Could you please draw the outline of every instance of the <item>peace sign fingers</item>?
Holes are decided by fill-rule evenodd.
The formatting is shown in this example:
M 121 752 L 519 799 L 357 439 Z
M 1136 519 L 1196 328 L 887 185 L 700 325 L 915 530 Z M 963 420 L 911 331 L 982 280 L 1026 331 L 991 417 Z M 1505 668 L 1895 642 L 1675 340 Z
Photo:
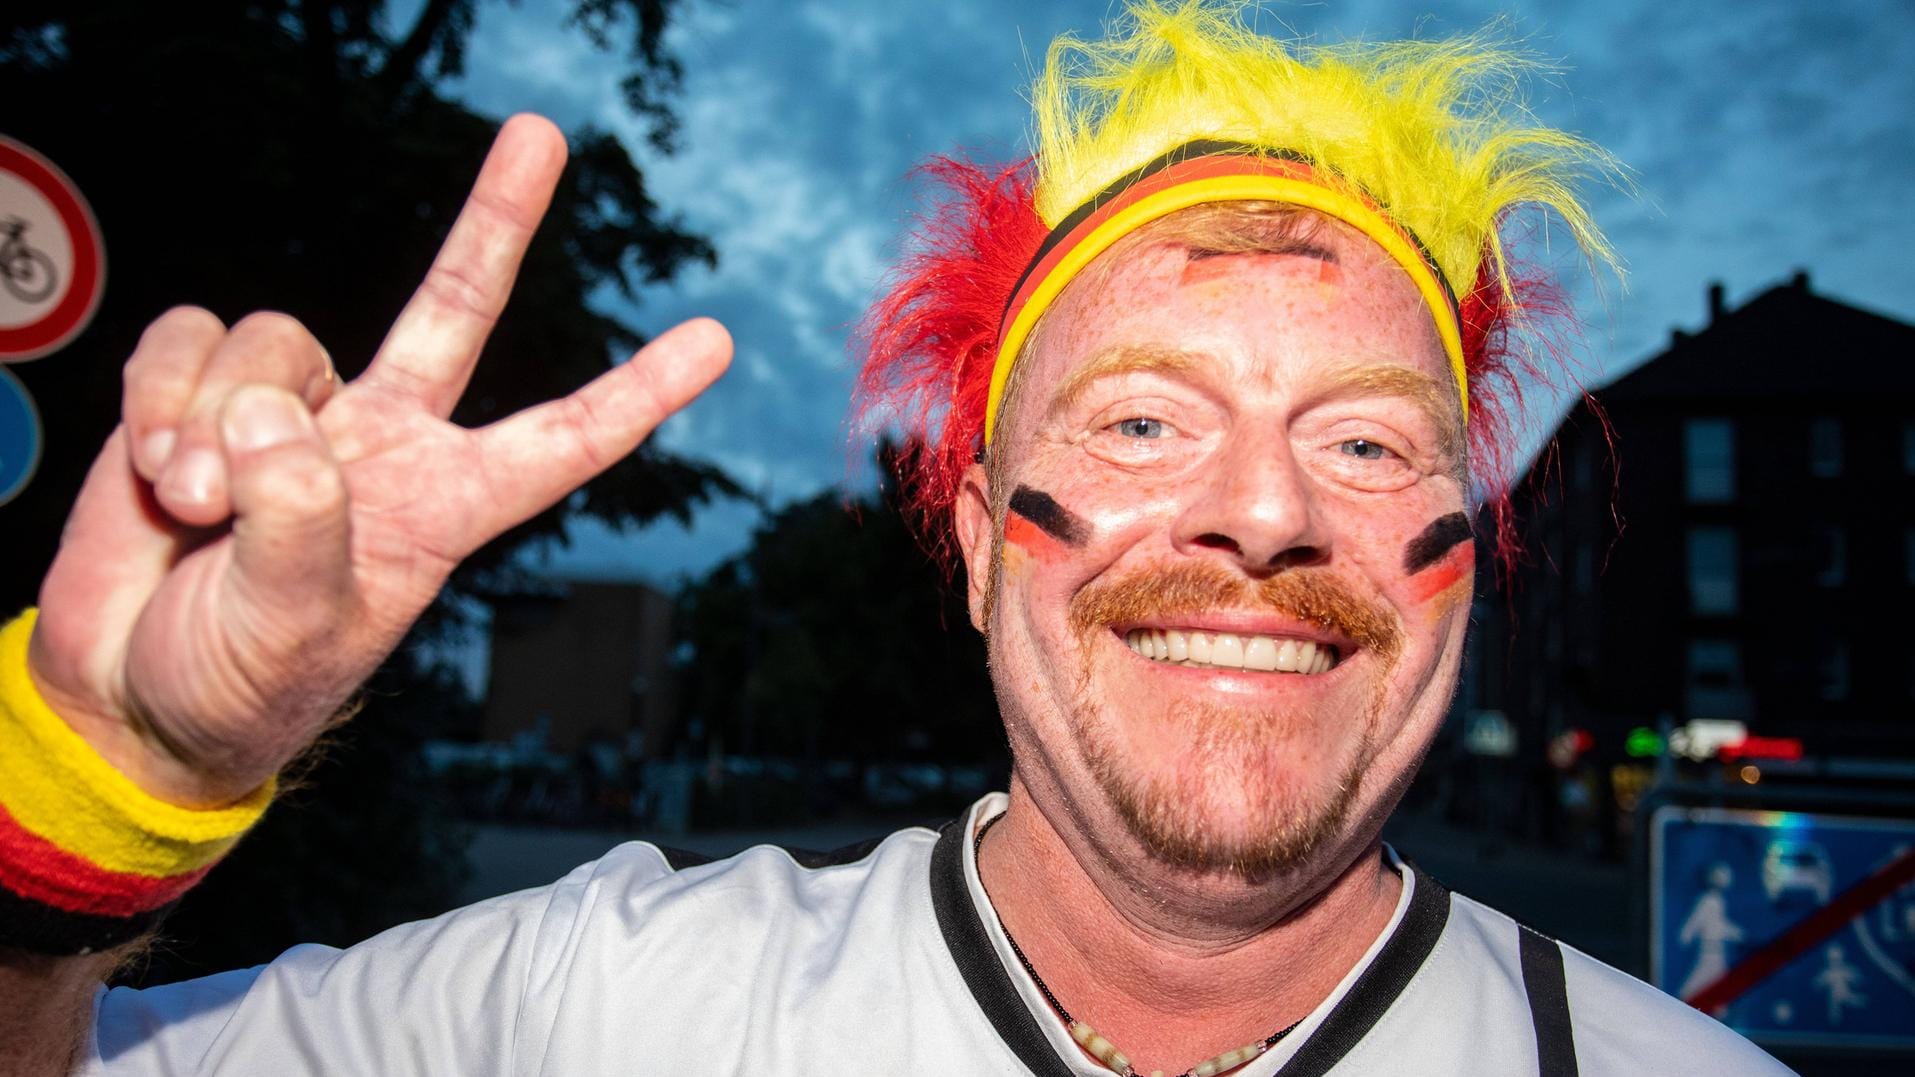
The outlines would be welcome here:
M 439 417 L 448 416 L 467 384 L 479 352 L 505 306 L 524 253 L 550 201 L 568 154 L 564 136 L 548 119 L 523 113 L 508 120 L 492 146 L 467 200 L 423 282 L 396 321 L 362 380 L 412 400 Z
M 732 340 L 720 323 L 700 317 L 673 327 L 640 350 L 638 354 L 568 396 L 532 407 L 475 432 L 483 472 L 492 478 L 492 498 L 479 514 L 477 533 L 467 537 L 466 548 L 473 548 L 558 501 L 634 450 L 663 419 L 680 409 L 721 375 L 732 357 Z

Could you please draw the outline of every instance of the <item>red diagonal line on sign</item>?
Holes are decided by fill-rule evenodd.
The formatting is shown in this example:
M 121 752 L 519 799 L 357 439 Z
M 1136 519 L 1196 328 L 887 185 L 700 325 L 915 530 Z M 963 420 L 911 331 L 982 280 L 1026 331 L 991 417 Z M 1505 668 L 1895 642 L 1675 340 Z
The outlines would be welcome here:
M 1697 1009 L 1709 1014 L 1737 997 L 1843 927 L 1899 887 L 1915 879 L 1915 850 L 1911 848 L 1822 907 L 1810 916 L 1748 955 L 1716 980 L 1700 988 L 1683 1000 Z

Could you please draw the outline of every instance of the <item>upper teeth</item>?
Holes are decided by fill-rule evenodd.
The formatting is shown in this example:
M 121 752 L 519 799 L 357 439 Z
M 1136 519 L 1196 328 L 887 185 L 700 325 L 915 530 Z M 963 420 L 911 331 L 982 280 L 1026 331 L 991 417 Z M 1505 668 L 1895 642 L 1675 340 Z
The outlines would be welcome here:
M 1315 674 L 1326 672 L 1337 663 L 1334 647 L 1310 641 L 1261 636 L 1162 629 L 1132 629 L 1125 637 L 1127 644 L 1140 655 L 1158 661 L 1197 666 Z

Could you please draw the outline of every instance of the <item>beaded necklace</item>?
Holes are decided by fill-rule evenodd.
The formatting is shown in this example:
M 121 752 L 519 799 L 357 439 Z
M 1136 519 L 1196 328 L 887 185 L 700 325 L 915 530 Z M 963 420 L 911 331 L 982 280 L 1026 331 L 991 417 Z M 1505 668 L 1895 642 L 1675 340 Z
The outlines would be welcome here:
M 1074 1019 L 1043 981 L 1001 919 L 1000 926 L 1015 956 L 1047 1002 L 1068 1027 L 1073 1040 L 1096 1059 L 1122 1077 L 1143 1077 L 1131 1066 L 1128 1058 L 1113 1044 L 1085 1022 Z M 1199 1063 L 1178 1077 L 1216 1077 L 1251 1061 L 1267 1051 L 1296 1027 L 1300 1021 L 1272 1033 L 1262 1040 L 1227 1051 Z M 989 820 L 980 828 L 974 840 L 974 863 L 978 864 L 981 884 L 981 847 L 985 833 L 1003 817 L 1001 813 Z M 1163 1070 L 1153 1070 L 1148 1077 L 1164 1077 Z

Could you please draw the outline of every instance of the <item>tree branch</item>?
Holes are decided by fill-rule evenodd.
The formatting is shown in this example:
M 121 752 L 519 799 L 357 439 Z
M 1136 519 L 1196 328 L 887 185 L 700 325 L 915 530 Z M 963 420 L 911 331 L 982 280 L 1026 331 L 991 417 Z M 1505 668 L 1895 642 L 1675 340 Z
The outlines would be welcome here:
M 419 77 L 420 66 L 448 21 L 464 0 L 427 0 L 412 28 L 401 43 L 391 51 L 376 77 L 382 88 L 389 96 L 396 96 Z

